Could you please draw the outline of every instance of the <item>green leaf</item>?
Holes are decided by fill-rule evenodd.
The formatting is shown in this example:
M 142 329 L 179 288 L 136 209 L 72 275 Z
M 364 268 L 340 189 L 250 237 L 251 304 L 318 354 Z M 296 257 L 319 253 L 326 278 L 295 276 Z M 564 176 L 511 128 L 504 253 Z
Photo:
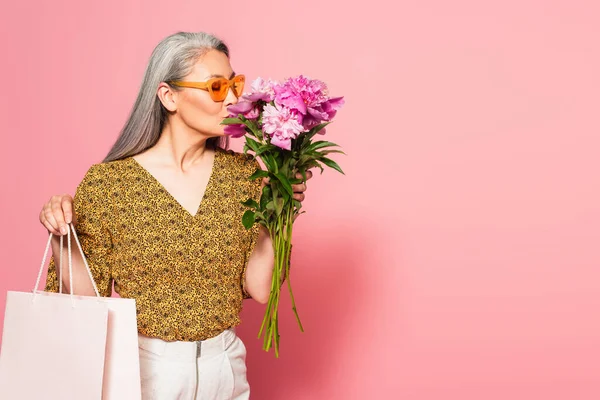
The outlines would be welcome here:
M 267 170 L 271 171 L 273 169 L 271 165 L 271 161 L 269 159 L 269 154 L 267 154 L 261 157 L 261 158 L 263 161 Z
M 341 173 L 345 175 L 345 174 L 336 162 L 328 158 L 324 157 L 322 157 L 319 161 L 323 162 L 325 164 L 330 167 L 335 169 Z
M 272 153 L 270 153 L 263 157 L 263 161 L 265 164 L 268 170 L 276 174 L 277 173 L 279 172 L 279 168 L 275 158 Z
M 333 121 L 329 121 L 329 122 L 322 123 L 314 127 L 308 132 L 303 140 L 304 142 L 304 146 L 308 146 L 312 137 L 322 129 L 331 123 Z
M 223 125 L 240 124 L 244 124 L 244 122 L 239 118 L 226 118 L 220 123 Z
M 282 214 L 284 201 L 282 198 L 274 198 L 274 205 L 276 213 L 278 216 Z
M 247 136 L 246 137 L 246 142 L 249 147 L 255 152 L 256 152 L 259 150 L 260 146 L 260 144 L 255 140 Z
M 340 150 L 324 150 L 319 153 L 322 155 L 326 155 L 332 153 L 340 153 L 345 155 L 347 154 Z
M 299 159 L 299 163 L 303 165 L 309 163 L 307 162 L 313 161 L 316 157 L 312 155 L 308 154 L 303 154 Z
M 297 151 L 298 150 L 302 149 L 304 144 L 304 140 L 306 136 L 306 134 L 302 133 L 294 140 L 292 140 L 293 146 L 292 144 L 292 149 Z
M 253 226 L 255 219 L 255 214 L 252 210 L 248 210 L 243 214 L 242 221 L 242 222 L 244 226 L 247 230 L 249 229 Z
M 264 145 L 260 147 L 260 148 L 256 153 L 257 157 L 265 152 L 270 150 L 270 146 L 268 145 Z
M 308 168 L 311 168 L 316 167 L 320 169 L 322 174 L 324 170 L 320 163 L 315 160 L 311 160 L 306 164 Z
M 291 196 L 290 195 L 287 191 L 283 191 L 281 194 L 283 198 L 284 202 L 288 202 L 289 201 Z
M 259 129 L 254 120 L 246 120 L 247 122 L 246 126 L 247 126 L 258 139 L 262 141 L 263 139 L 262 131 Z
M 259 178 L 261 178 L 268 177 L 269 175 L 268 171 L 262 170 L 263 169 L 258 169 L 247 179 L 252 181 Z
M 315 135 L 313 134 L 317 133 L 331 123 L 333 121 L 329 121 L 320 124 L 312 128 L 309 132 L 309 133 Z
M 263 210 L 267 209 L 266 208 L 266 203 L 270 201 L 272 197 L 271 194 L 271 189 L 270 185 L 267 185 L 263 187 L 261 196 L 260 201 L 260 208 Z
M 241 202 L 244 206 L 248 207 L 252 207 L 256 209 L 260 208 L 259 207 L 259 204 L 253 199 L 250 198 L 245 201 Z
M 309 151 L 316 150 L 322 148 L 331 146 L 335 146 L 339 147 L 340 146 L 336 144 L 331 142 L 325 141 L 316 141 L 307 147 L 306 150 Z
M 275 175 L 281 183 L 283 187 L 289 195 L 289 196 L 293 196 L 293 191 L 290 183 L 287 177 L 280 173 L 276 173 Z

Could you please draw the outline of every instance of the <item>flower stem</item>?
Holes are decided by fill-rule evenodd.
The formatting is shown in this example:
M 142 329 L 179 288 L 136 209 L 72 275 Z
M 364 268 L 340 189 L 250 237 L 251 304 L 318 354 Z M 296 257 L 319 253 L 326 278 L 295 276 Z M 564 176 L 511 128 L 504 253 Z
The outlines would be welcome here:
M 265 315 L 258 335 L 259 339 L 265 329 L 266 329 L 264 341 L 263 345 L 263 349 L 267 351 L 274 345 L 276 358 L 279 358 L 279 346 L 280 342 L 278 309 L 281 292 L 282 280 L 283 272 L 288 280 L 288 286 L 291 296 L 294 313 L 302 332 L 304 332 L 303 327 L 298 314 L 294 299 L 290 281 L 290 270 L 293 215 L 295 211 L 293 206 L 289 206 L 284 208 L 283 212 L 278 216 L 273 226 L 268 227 L 274 249 L 274 266 L 271 286 L 271 290 Z

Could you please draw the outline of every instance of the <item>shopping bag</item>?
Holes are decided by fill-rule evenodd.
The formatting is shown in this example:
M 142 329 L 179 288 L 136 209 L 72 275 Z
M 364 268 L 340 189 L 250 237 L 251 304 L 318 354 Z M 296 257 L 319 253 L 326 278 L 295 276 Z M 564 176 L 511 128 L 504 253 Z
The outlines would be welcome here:
M 7 291 L 5 314 L 0 355 L 0 399 L 38 400 L 43 399 L 101 399 L 103 382 L 107 329 L 109 312 L 107 302 L 100 301 L 101 297 L 77 296 L 71 294 L 49 293 L 38 290 L 40 280 L 52 239 L 52 233 L 48 241 L 36 283 L 32 292 Z M 69 249 L 69 276 L 72 272 L 69 231 L 68 239 Z
M 103 385 L 103 400 L 141 400 L 141 388 L 136 307 L 134 299 L 120 298 L 102 298 L 108 306 L 108 328 Z
M 96 370 L 92 374 L 85 374 L 90 360 L 96 364 L 98 355 L 94 353 L 91 358 L 85 357 L 85 362 L 75 358 L 70 358 L 70 353 L 62 354 L 62 362 L 79 363 L 79 373 L 76 378 L 84 372 L 86 378 L 80 381 L 83 387 L 89 387 L 85 394 L 61 391 L 57 397 L 50 396 L 48 390 L 43 391 L 42 397 L 30 397 L 36 398 L 52 399 L 56 398 L 67 399 L 140 400 L 141 392 L 136 308 L 134 299 L 101 297 L 98 291 L 85 256 L 78 239 L 74 227 L 70 224 L 70 228 L 68 237 L 69 251 L 69 265 L 71 269 L 70 230 L 74 237 L 90 278 L 93 284 L 96 296 L 75 296 L 58 293 L 37 292 L 43 268 L 52 236 L 50 236 L 33 295 L 42 296 L 55 305 L 60 310 L 57 300 L 65 301 L 75 301 L 76 305 L 83 304 L 87 306 L 101 307 L 105 312 L 104 328 L 99 330 L 104 333 L 104 341 L 100 347 L 85 340 L 86 351 L 92 346 L 101 351 L 101 365 L 99 375 Z M 15 356 L 11 350 L 5 363 L 4 358 L 5 341 L 3 335 L 2 353 L 0 353 L 0 389 L 2 386 L 3 378 L 5 374 L 9 380 L 12 373 L 4 373 L 3 368 L 9 369 L 14 362 Z M 66 388 L 76 381 L 67 379 L 59 385 Z M 47 379 L 51 385 L 57 385 L 58 381 L 54 379 Z M 88 325 L 82 318 L 77 321 L 84 326 Z M 3 397 L 3 389 L 0 390 L 0 399 L 12 397 Z M 62 293 L 62 280 L 58 291 Z M 18 293 L 31 297 L 31 293 Z M 91 386 L 85 379 L 94 381 Z M 5 335 L 7 330 L 7 323 L 5 317 Z M 98 378 L 100 382 L 100 389 L 98 392 Z M 49 364 L 58 367 L 59 363 Z M 35 297 L 36 304 L 40 297 Z M 13 397 L 27 399 L 29 397 Z M 53 369 L 45 367 L 40 369 Z M 73 304 L 67 304 L 70 308 Z M 89 390 L 93 386 L 93 391 Z
M 120 298 L 100 297 L 101 301 L 108 305 L 108 323 L 103 381 L 102 400 L 141 400 L 140 368 L 138 338 L 136 304 L 134 299 Z M 99 296 L 97 289 L 84 253 L 74 228 L 72 228 L 75 240 L 91 280 L 94 284 L 95 293 Z

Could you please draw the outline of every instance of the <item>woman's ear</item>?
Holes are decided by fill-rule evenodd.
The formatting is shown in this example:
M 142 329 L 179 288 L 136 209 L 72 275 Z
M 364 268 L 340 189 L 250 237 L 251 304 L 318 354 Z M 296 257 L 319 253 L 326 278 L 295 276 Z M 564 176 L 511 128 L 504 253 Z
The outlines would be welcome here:
M 157 90 L 157 94 L 162 104 L 168 111 L 173 112 L 177 110 L 177 94 L 166 82 L 161 82 Z

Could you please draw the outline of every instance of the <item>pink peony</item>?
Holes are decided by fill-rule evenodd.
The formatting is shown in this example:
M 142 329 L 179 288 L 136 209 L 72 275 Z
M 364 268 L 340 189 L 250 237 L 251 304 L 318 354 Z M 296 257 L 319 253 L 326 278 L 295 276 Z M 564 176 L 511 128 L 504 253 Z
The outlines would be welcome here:
M 291 150 L 291 140 L 296 138 L 296 137 L 305 130 L 298 120 L 297 115 L 287 108 L 276 105 L 266 104 L 263 110 L 263 115 L 262 119 L 264 132 L 271 137 L 270 142 L 274 145 L 287 150 Z
M 280 106 L 288 108 L 295 111 L 299 114 L 304 115 L 306 114 L 306 104 L 300 94 L 295 88 L 285 83 L 282 85 L 278 85 L 274 87 L 275 96 L 274 99 L 276 104 Z
M 298 120 L 304 127 L 307 130 L 323 122 L 332 120 L 336 112 L 344 103 L 342 97 L 329 99 L 327 85 L 323 81 L 316 80 L 300 75 L 300 76 L 288 79 L 282 84 L 274 86 L 275 98 L 275 103 L 288 108 L 298 114 Z M 325 130 L 318 132 L 323 134 Z
M 268 103 L 273 100 L 275 94 L 273 89 L 276 83 L 270 79 L 266 80 L 259 77 L 252 82 L 251 87 L 252 91 L 248 94 L 244 94 L 243 98 L 248 101 L 255 102 L 261 100 Z
M 330 121 L 333 119 L 337 111 L 343 106 L 344 102 L 343 97 L 336 98 L 330 99 L 320 105 L 316 107 L 312 107 L 308 108 L 308 112 L 303 121 L 303 126 L 308 130 L 319 124 L 323 122 Z M 325 130 L 324 128 L 317 133 L 321 134 L 325 134 Z
M 232 118 L 237 118 L 241 113 L 245 117 L 249 119 L 256 119 L 259 115 L 259 111 L 257 105 L 249 101 L 240 101 L 236 104 L 226 107 L 230 114 L 229 117 Z

